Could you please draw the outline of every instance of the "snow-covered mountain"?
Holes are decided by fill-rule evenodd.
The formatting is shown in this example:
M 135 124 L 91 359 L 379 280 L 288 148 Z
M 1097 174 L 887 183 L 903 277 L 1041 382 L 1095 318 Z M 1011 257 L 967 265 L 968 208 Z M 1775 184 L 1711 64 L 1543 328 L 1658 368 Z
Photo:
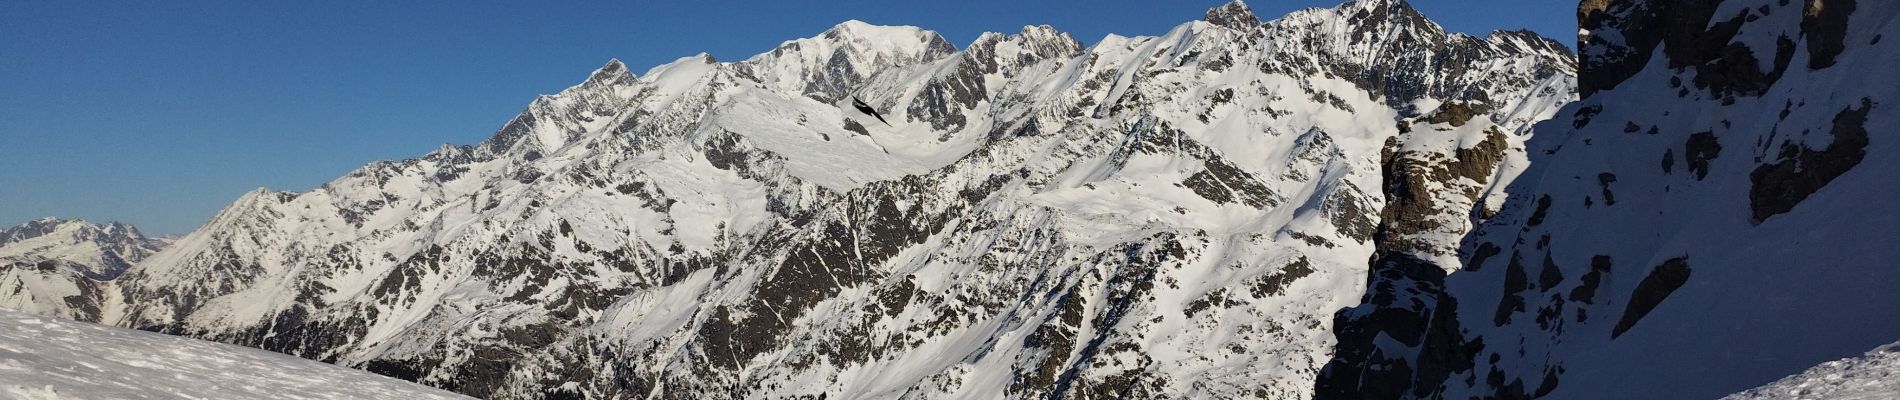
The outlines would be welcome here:
M 1850 0 L 1620 0 L 1582 2 L 1581 99 L 1541 125 L 1528 145 L 1533 165 L 1509 186 L 1502 210 L 1464 241 L 1459 259 L 1448 262 L 1415 253 L 1376 260 L 1365 304 L 1340 315 L 1338 357 L 1321 376 L 1318 393 L 1329 398 L 1713 398 L 1755 387 L 1826 361 L 1854 355 L 1900 338 L 1900 267 L 1900 211 L 1892 201 L 1900 192 L 1890 179 L 1900 168 L 1891 134 L 1900 87 L 1887 81 L 1900 57 L 1899 42 L 1882 40 L 1886 33 L 1900 34 L 1900 3 Z
M 466 397 L 436 389 L 355 370 L 260 350 L 27 314 L 9 310 L 0 310 L 0 398 L 23 400 L 92 399 L 461 399 Z
M 123 274 L 101 301 L 105 322 L 273 350 L 364 369 L 484 398 L 689 398 L 1310 397 L 1320 370 L 1334 356 L 1334 313 L 1362 302 L 1370 260 L 1410 257 L 1455 271 L 1461 240 L 1474 225 L 1508 208 L 1505 185 L 1525 170 L 1533 125 L 1576 97 L 1576 61 L 1562 44 L 1524 32 L 1496 32 L 1484 38 L 1446 32 L 1400 0 L 1359 0 L 1262 21 L 1237 1 L 1157 37 L 1108 36 L 1090 47 L 1045 25 L 984 35 L 960 50 L 930 30 L 849 22 L 742 61 L 721 63 L 701 54 L 636 73 L 614 60 L 569 89 L 537 99 L 492 137 L 476 146 L 445 146 L 416 159 L 373 163 L 310 192 L 251 191 L 198 230 Z M 888 125 L 851 107 L 854 96 L 884 112 Z
M 0 257 L 15 263 L 31 264 L 43 261 L 57 263 L 60 267 L 91 277 L 104 280 L 113 279 L 136 263 L 163 248 L 166 242 L 160 239 L 145 237 L 131 225 L 115 222 L 95 224 L 79 220 L 65 220 L 48 217 L 0 230 Z
M 92 224 L 84 221 L 43 218 L 0 231 L 0 307 L 85 321 L 98 321 L 104 303 L 116 301 L 109 296 L 115 292 L 111 281 L 133 266 L 163 248 L 167 241 L 145 237 L 134 227 L 121 223 Z
M 1230 398 L 1892 398 L 1892 342 L 1900 336 L 1900 277 L 1895 186 L 1881 179 L 1900 168 L 1882 135 L 1898 87 L 1881 81 L 1900 53 L 1890 48 L 1900 5 L 1852 0 L 1583 0 L 1579 56 L 1532 33 L 1499 31 L 1483 38 L 1447 33 L 1400 0 L 1359 0 L 1263 22 L 1237 1 L 1158 37 L 1109 37 L 1090 47 L 1046 26 L 983 36 L 960 50 L 929 30 L 851 22 L 736 63 L 695 55 L 637 74 L 612 61 L 575 87 L 539 99 L 479 146 L 446 146 L 417 159 L 372 164 L 308 193 L 253 191 L 177 244 L 138 263 L 156 244 L 19 227 L 0 237 L 9 258 L 3 306 L 252 346 L 351 366 L 481 397 Z M 854 96 L 883 111 L 890 125 L 853 109 Z

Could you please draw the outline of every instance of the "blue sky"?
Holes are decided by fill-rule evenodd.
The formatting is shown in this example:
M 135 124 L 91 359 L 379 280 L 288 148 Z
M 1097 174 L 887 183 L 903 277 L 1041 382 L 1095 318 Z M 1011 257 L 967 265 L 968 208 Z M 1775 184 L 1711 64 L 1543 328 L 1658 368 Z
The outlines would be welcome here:
M 888 1 L 491 2 L 99 1 L 0 1 L 0 226 L 43 216 L 125 221 L 157 234 L 188 233 L 249 189 L 308 190 L 371 161 L 419 156 L 443 143 L 472 144 L 484 139 L 537 95 L 571 86 L 610 58 L 620 58 L 636 71 L 703 50 L 726 62 L 769 50 L 784 40 L 811 36 L 847 18 L 885 25 L 913 25 L 935 30 L 961 47 L 985 31 L 1013 32 L 1028 24 L 1048 24 L 1091 44 L 1107 34 L 1154 35 L 1199 16 L 1223 0 L 1054 2 L 1033 0 L 928 2 Z M 1551 0 L 1413 0 L 1413 5 L 1451 30 L 1481 34 L 1497 28 L 1529 28 L 1570 43 L 1574 34 L 1574 2 Z M 1336 5 L 1340 0 L 1254 0 L 1248 4 L 1267 20 L 1298 8 Z

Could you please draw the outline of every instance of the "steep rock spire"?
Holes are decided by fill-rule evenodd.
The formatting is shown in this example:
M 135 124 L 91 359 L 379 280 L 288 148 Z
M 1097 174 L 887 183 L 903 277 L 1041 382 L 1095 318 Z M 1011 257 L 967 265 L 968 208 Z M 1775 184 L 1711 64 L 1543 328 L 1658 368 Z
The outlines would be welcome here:
M 1259 25 L 1261 21 L 1242 0 L 1235 0 L 1221 6 L 1208 10 L 1205 15 L 1204 20 L 1215 25 L 1241 30 L 1250 29 Z
M 596 84 L 614 82 L 625 80 L 633 78 L 627 67 L 619 59 L 615 58 L 609 60 L 607 63 L 590 74 L 584 84 Z

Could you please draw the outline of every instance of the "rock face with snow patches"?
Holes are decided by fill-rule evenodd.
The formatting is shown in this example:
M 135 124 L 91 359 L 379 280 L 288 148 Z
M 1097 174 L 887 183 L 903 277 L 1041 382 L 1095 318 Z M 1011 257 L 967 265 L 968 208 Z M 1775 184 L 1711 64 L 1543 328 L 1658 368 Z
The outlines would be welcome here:
M 1767 383 L 1822 362 L 1851 356 L 1899 338 L 1900 269 L 1893 268 L 1900 213 L 1891 200 L 1900 194 L 1889 178 L 1900 171 L 1890 139 L 1900 87 L 1885 81 L 1900 55 L 1882 36 L 1899 32 L 1900 4 L 1849 0 L 1608 0 L 1582 2 L 1579 80 L 1584 97 L 1541 125 L 1527 147 L 1533 165 L 1508 186 L 1501 209 L 1464 239 L 1458 258 L 1382 245 L 1381 251 L 1405 253 L 1375 260 L 1364 304 L 1339 315 L 1337 357 L 1321 375 L 1317 393 L 1326 398 L 1714 398 Z M 1794 377 L 1779 386 L 1803 385 L 1814 377 Z M 1759 390 L 1747 397 L 1773 397 Z
M 1562 44 L 1523 32 L 1497 32 L 1483 38 L 1446 32 L 1400 0 L 1360 0 L 1263 21 L 1237 1 L 1157 37 L 1108 37 L 1089 47 L 1046 26 L 982 36 L 961 50 L 929 30 L 849 22 L 743 61 L 719 62 L 699 54 L 636 74 L 616 60 L 559 94 L 542 96 L 481 145 L 443 147 L 419 158 L 371 164 L 310 192 L 249 192 L 200 229 L 119 277 L 102 318 L 109 323 L 251 346 L 351 366 L 484 398 L 693 398 L 1308 397 L 1333 352 L 1335 312 L 1360 303 L 1371 259 L 1441 276 L 1458 264 L 1460 237 L 1492 215 L 1513 216 L 1504 187 L 1526 168 L 1525 139 L 1576 95 L 1575 60 Z M 883 112 L 890 126 L 854 109 L 854 96 Z
M 114 290 L 112 281 L 133 266 L 164 247 L 165 241 L 145 237 L 132 226 L 120 223 L 94 224 L 83 221 L 44 218 L 0 231 L 0 307 L 84 321 L 98 322 L 105 302 L 114 301 L 107 295 Z

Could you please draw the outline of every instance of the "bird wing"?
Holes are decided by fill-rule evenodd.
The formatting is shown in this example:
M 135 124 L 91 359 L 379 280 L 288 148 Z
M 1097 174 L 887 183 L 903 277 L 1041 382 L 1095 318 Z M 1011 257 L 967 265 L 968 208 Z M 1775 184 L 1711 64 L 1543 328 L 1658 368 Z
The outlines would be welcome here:
M 851 97 L 855 103 L 852 105 L 860 111 L 873 116 L 877 118 L 880 122 L 884 123 L 888 126 L 892 126 L 876 109 L 870 106 L 855 96 Z

